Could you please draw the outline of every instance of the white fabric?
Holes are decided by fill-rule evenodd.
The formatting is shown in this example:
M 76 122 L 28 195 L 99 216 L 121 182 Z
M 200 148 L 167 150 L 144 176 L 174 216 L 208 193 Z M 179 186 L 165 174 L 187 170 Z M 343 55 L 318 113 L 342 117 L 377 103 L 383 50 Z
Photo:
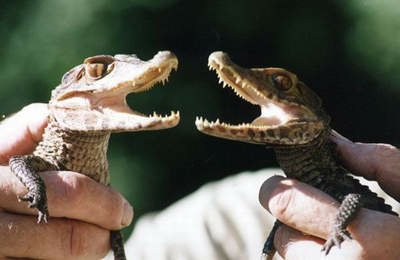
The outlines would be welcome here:
M 226 178 L 222 180 L 207 184 L 192 194 L 180 200 L 159 213 L 150 214 L 141 218 L 136 225 L 133 233 L 125 245 L 128 259 L 141 260 L 153 259 L 158 260 L 210 260 L 233 259 L 241 260 L 260 259 L 262 248 L 268 232 L 272 227 L 275 219 L 258 203 L 258 194 L 260 186 L 265 180 L 273 175 L 283 175 L 280 169 L 268 169 L 255 172 L 247 172 Z M 388 201 L 396 211 L 400 213 L 400 204 L 381 191 L 375 182 L 363 181 Z M 279 259 L 276 255 L 275 259 Z

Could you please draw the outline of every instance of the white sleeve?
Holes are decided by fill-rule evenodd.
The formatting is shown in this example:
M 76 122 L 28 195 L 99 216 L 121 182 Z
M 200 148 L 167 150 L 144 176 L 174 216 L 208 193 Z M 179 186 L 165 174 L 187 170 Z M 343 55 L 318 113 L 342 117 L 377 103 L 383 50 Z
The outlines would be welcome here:
M 274 218 L 259 204 L 258 199 L 259 188 L 265 180 L 273 175 L 283 175 L 280 169 L 269 169 L 255 172 L 246 172 L 205 185 L 192 194 L 180 200 L 159 213 L 146 215 L 138 221 L 131 236 L 125 246 L 128 259 L 185 260 L 202 260 L 241 259 L 245 260 L 252 259 L 260 259 L 262 247 L 269 232 L 274 222 Z M 388 196 L 382 193 L 375 182 L 367 182 L 371 187 L 383 197 L 388 198 Z M 399 203 L 392 200 L 388 202 L 395 206 L 395 210 L 399 211 Z M 276 255 L 275 259 L 281 259 Z

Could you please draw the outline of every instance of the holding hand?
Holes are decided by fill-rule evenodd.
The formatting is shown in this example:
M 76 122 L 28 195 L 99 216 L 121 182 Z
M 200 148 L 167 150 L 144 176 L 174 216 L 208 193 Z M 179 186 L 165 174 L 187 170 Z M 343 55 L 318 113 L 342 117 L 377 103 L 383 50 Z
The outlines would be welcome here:
M 18 202 L 17 197 L 26 193 L 26 189 L 10 171 L 8 167 L 0 167 L 0 257 L 16 257 L 50 259 L 98 259 L 105 256 L 109 249 L 109 230 L 117 230 L 129 225 L 133 217 L 133 210 L 127 201 L 117 192 L 111 188 L 98 183 L 88 177 L 78 173 L 58 171 L 52 172 L 44 172 L 40 174 L 47 186 L 48 205 L 51 216 L 48 224 L 36 224 L 36 210 L 27 208 L 25 204 Z M 0 165 L 7 165 L 10 156 L 31 153 L 41 138 L 44 129 L 47 123 L 47 108 L 45 104 L 33 104 L 0 123 Z
M 331 225 L 340 204 L 330 196 L 317 189 L 297 181 L 276 176 L 269 179 L 262 185 L 259 196 L 261 204 L 273 215 L 286 225 L 279 228 L 275 236 L 274 244 L 280 255 L 287 259 L 315 259 L 322 258 L 321 248 L 329 234 Z M 362 208 L 348 228 L 354 240 L 348 240 L 343 243 L 341 249 L 335 248 L 323 259 L 400 259 L 400 219 L 396 216 Z M 334 132 L 332 139 L 337 145 L 337 149 L 345 166 L 354 173 L 371 180 L 377 180 L 380 186 L 389 194 L 398 201 L 400 201 L 400 151 L 392 146 L 384 144 L 368 144 L 354 143 Z

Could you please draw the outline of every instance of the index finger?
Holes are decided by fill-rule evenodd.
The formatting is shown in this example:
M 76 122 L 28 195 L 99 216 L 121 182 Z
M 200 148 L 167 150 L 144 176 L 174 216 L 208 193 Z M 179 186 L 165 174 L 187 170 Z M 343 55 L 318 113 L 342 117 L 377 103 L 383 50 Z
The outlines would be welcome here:
M 386 192 L 400 202 L 400 150 L 393 146 L 388 144 L 370 143 L 354 143 L 334 131 L 333 130 L 331 140 L 337 144 L 337 150 L 344 165 L 353 173 L 364 177 L 370 180 L 376 180 Z
M 127 200 L 119 193 L 108 186 L 103 185 L 84 175 L 78 173 L 65 171 L 60 171 L 56 172 L 44 172 L 40 173 L 46 185 L 49 211 L 51 217 L 65 217 L 79 220 L 97 225 L 107 229 L 116 230 L 128 226 L 132 220 L 133 216 L 133 209 Z M 28 208 L 26 203 L 18 203 L 17 196 L 26 193 L 26 188 L 12 174 L 7 167 L 0 167 L 0 207 L 9 212 L 37 215 L 36 209 Z M 49 223 L 53 220 L 49 218 Z

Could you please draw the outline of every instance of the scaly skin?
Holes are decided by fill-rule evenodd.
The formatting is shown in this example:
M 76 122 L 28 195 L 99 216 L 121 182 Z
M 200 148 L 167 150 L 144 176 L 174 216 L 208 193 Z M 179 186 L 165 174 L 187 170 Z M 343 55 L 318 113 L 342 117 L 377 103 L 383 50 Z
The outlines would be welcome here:
M 157 130 L 164 129 L 176 126 L 179 121 L 179 113 L 172 112 L 169 116 L 162 117 L 155 114 L 146 116 L 130 109 L 126 104 L 125 97 L 130 93 L 142 92 L 151 88 L 156 83 L 166 81 L 172 69 L 177 69 L 178 61 L 173 53 L 166 51 L 157 53 L 150 61 L 142 61 L 133 55 L 101 55 L 87 58 L 83 63 L 73 68 L 64 75 L 60 85 L 53 90 L 49 106 L 49 123 L 45 130 L 42 140 L 31 155 L 15 156 L 10 159 L 9 164 L 12 171 L 28 190 L 27 194 L 20 197 L 20 200 L 29 202 L 29 207 L 38 208 L 38 223 L 46 222 L 49 214 L 47 205 L 46 188 L 38 173 L 43 171 L 56 170 L 68 170 L 82 173 L 105 185 L 110 185 L 107 158 L 107 151 L 110 134 L 115 132 Z M 123 241 L 120 231 L 112 231 L 110 241 L 114 254 L 115 259 L 126 259 L 123 247 Z
M 222 52 L 213 52 L 209 58 L 209 68 L 216 71 L 225 88 L 226 84 L 233 89 L 237 95 L 250 103 L 261 107 L 261 115 L 248 124 L 234 125 L 223 123 L 218 120 L 211 122 L 202 118 L 196 118 L 196 125 L 198 130 L 206 134 L 227 139 L 263 145 L 274 148 L 278 162 L 288 178 L 294 178 L 309 184 L 329 194 L 341 203 L 337 216 L 333 223 L 331 233 L 322 249 L 326 255 L 335 244 L 339 248 L 344 239 L 351 239 L 350 233 L 346 230 L 347 226 L 356 215 L 360 207 L 364 207 L 396 215 L 387 204 L 367 187 L 360 184 L 336 159 L 334 145 L 329 138 L 331 133 L 330 118 L 323 109 L 321 99 L 291 72 L 280 68 L 257 68 L 249 69 L 238 66 L 231 61 L 228 55 Z M 262 252 L 271 259 L 275 252 L 273 245 L 274 234 L 281 223 L 277 221 L 266 242 Z

